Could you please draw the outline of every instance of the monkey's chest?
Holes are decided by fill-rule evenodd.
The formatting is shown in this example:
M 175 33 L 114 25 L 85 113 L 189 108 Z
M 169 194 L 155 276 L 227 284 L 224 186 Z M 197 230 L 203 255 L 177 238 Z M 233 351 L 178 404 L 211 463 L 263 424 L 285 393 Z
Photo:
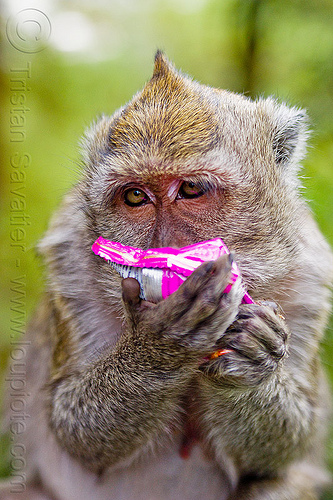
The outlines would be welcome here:
M 187 458 L 181 457 L 178 446 L 163 450 L 152 458 L 138 463 L 125 471 L 117 471 L 114 477 L 109 477 L 112 494 L 112 499 L 141 500 L 203 500 L 224 500 L 228 498 L 229 491 L 229 482 L 226 474 L 206 455 L 198 440 L 193 440 Z
M 201 446 L 200 439 L 200 434 L 195 423 L 188 420 L 185 424 L 182 434 L 180 442 L 179 450 L 179 454 L 182 459 L 186 460 L 190 458 L 192 450 L 194 446 Z

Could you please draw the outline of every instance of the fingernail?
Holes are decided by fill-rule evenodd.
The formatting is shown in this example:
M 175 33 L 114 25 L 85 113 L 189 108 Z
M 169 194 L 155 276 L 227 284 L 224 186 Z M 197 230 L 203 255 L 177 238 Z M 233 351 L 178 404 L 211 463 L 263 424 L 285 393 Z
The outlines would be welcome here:
M 273 309 L 273 310 L 277 310 L 278 308 L 277 304 L 273 301 L 260 301 L 260 305 L 267 306 Z

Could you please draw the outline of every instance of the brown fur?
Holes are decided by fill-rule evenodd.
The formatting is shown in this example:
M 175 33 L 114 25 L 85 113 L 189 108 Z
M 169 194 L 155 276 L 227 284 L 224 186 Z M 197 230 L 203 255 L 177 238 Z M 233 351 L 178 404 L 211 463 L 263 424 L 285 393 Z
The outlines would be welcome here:
M 301 196 L 297 174 L 307 140 L 307 121 L 305 112 L 279 104 L 272 99 L 253 101 L 239 95 L 206 87 L 177 72 L 161 53 L 157 53 L 153 77 L 130 103 L 111 117 L 103 117 L 87 133 L 83 143 L 83 178 L 65 199 L 39 246 L 48 267 L 47 295 L 27 333 L 32 341 L 28 356 L 29 418 L 24 440 L 30 470 L 25 499 L 195 500 L 316 500 L 326 479 L 323 448 L 329 400 L 319 358 L 319 346 L 327 320 L 332 269 L 332 255 Z M 229 295 L 223 294 L 231 270 L 228 257 L 201 266 L 172 296 L 156 305 L 139 300 L 135 282 L 121 279 L 109 265 L 90 251 L 93 241 L 99 236 L 137 247 L 183 246 L 220 236 L 233 251 L 245 283 L 257 304 L 242 306 L 240 285 L 235 285 Z M 148 194 L 150 202 L 136 208 L 124 204 L 124 189 L 137 186 Z M 206 187 L 203 195 L 193 199 L 179 197 L 181 182 L 190 180 Z M 232 351 L 210 362 L 204 358 L 220 346 Z M 283 311 L 284 320 L 276 309 L 262 300 L 277 302 Z M 5 486 L 0 500 L 16 498 Z M 189 449 L 189 458 L 182 458 L 179 450 Z

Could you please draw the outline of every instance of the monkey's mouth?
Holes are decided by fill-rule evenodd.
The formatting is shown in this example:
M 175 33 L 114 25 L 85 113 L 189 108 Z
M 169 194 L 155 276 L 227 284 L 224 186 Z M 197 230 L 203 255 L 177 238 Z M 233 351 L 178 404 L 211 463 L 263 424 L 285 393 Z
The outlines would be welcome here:
M 99 237 L 93 244 L 92 249 L 94 253 L 108 261 L 123 278 L 132 277 L 140 283 L 140 295 L 142 299 L 157 303 L 176 291 L 191 273 L 204 262 L 213 261 L 223 255 L 230 253 L 224 242 L 219 238 L 195 244 L 178 249 L 167 247 L 144 250 L 139 248 L 127 246 Z M 231 269 L 230 280 L 224 292 L 228 293 L 236 281 L 241 278 L 237 265 L 233 260 Z M 243 303 L 253 303 L 253 300 L 244 289 Z

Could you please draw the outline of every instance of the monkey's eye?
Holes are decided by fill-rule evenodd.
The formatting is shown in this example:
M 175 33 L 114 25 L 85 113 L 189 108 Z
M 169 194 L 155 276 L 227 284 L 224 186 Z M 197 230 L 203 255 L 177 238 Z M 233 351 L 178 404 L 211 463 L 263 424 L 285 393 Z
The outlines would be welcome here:
M 124 193 L 124 200 L 126 204 L 132 207 L 137 207 L 142 205 L 148 202 L 149 198 L 146 193 L 142 190 L 138 188 L 129 188 L 131 189 L 127 189 Z
M 205 193 L 206 189 L 198 183 L 196 183 L 192 181 L 184 181 L 182 184 L 178 193 L 178 198 L 188 198 L 186 199 L 196 198 L 201 196 Z

